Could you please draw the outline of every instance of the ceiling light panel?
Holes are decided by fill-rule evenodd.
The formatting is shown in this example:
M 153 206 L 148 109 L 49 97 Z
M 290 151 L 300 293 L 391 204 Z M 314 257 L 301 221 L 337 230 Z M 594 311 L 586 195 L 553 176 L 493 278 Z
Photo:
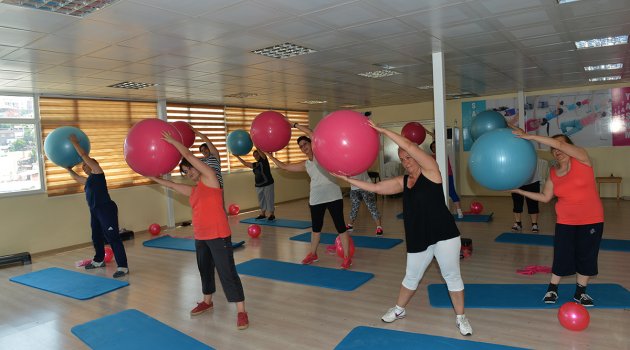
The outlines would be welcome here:
M 601 47 L 613 46 L 618 45 L 627 44 L 628 40 L 628 35 L 621 35 L 619 36 L 609 37 L 592 39 L 588 40 L 580 41 L 576 41 L 575 45 L 577 49 L 583 49 Z
M 585 66 L 584 69 L 586 71 L 593 71 L 610 70 L 614 70 L 623 68 L 623 63 L 616 63 L 614 64 L 605 64 L 599 65 Z
M 0 2 L 7 4 L 34 9 L 41 10 L 79 17 L 83 17 L 89 14 L 119 1 L 120 0 L 58 0 L 54 1 L 40 0 L 5 0 Z
M 284 43 L 282 44 L 273 46 L 261 49 L 250 51 L 253 53 L 269 57 L 281 59 L 312 53 L 316 52 L 316 50 L 290 43 Z
M 603 77 L 589 78 L 589 82 L 600 82 L 611 81 L 620 80 L 622 76 L 618 75 L 614 75 L 616 76 L 607 76 Z
M 397 75 L 402 74 L 400 73 L 395 71 L 385 69 L 383 70 L 373 71 L 369 72 L 359 73 L 357 74 L 364 77 L 373 78 L 380 78 Z
M 150 83 L 134 82 L 121 82 L 116 84 L 110 85 L 107 87 L 117 88 L 132 89 L 137 90 L 149 87 L 156 86 L 157 84 Z

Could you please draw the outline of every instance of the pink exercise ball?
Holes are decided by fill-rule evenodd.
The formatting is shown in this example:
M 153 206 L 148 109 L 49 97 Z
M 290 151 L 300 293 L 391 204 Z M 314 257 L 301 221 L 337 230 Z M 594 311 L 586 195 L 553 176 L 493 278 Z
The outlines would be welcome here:
M 581 331 L 587 328 L 590 322 L 590 317 L 589 313 L 586 308 L 582 305 L 575 302 L 567 302 L 562 305 L 558 311 L 558 319 L 561 325 L 567 329 L 574 331 Z
M 104 257 L 104 262 L 107 263 L 111 262 L 114 256 L 113 251 L 110 246 L 106 246 L 104 249 L 105 252 Z
M 195 133 L 192 128 L 187 122 L 181 121 L 176 121 L 170 123 L 179 131 L 182 137 L 183 142 L 182 142 L 185 147 L 190 148 L 194 143 L 196 137 Z
M 291 126 L 289 123 L 281 113 L 273 111 L 265 111 L 256 116 L 251 125 L 250 130 L 250 136 L 256 148 L 265 152 L 275 152 L 280 150 L 287 146 L 291 137 Z
M 370 167 L 378 156 L 380 142 L 378 132 L 370 126 L 368 119 L 363 114 L 349 110 L 340 110 L 332 113 L 322 119 L 314 130 L 312 144 L 314 156 L 319 164 L 330 172 L 341 175 L 352 176 L 362 173 Z
M 158 119 L 145 119 L 135 124 L 129 131 L 124 144 L 124 154 L 127 164 L 136 172 L 145 176 L 153 176 L 157 177 L 171 172 L 178 164 L 181 158 L 179 151 L 173 146 L 162 139 L 162 134 L 165 130 L 170 133 L 174 139 L 182 142 L 182 137 L 175 127 L 165 121 Z
M 416 122 L 409 122 L 402 128 L 401 135 L 415 143 L 419 145 L 425 140 L 426 136 L 426 130 L 420 123 Z
M 341 258 L 344 258 L 344 253 L 339 234 L 335 240 L 335 246 L 337 255 Z M 349 236 L 349 245 L 348 250 L 349 258 L 352 258 L 354 254 L 355 250 L 355 246 L 353 240 L 351 236 Z

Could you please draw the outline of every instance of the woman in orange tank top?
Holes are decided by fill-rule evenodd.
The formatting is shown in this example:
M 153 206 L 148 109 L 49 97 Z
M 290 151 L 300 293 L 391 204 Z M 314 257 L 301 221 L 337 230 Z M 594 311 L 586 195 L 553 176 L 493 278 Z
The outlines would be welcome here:
M 215 267 L 219 275 L 226 298 L 230 302 L 235 302 L 238 310 L 237 319 L 237 329 L 246 329 L 249 324 L 247 314 L 245 310 L 243 288 L 234 263 L 231 239 L 231 231 L 223 205 L 223 191 L 214 169 L 208 166 L 193 155 L 191 151 L 176 140 L 167 132 L 163 132 L 163 140 L 174 146 L 183 156 L 180 166 L 181 174 L 196 183 L 196 186 L 181 183 L 177 183 L 157 177 L 148 177 L 157 183 L 189 197 L 192 210 L 196 255 L 202 283 L 203 300 L 191 311 L 191 315 L 195 316 L 213 308 L 212 296 L 216 289 L 215 284 Z
M 576 290 L 574 296 L 575 301 L 587 307 L 594 306 L 594 301 L 585 291 L 591 277 L 598 274 L 597 260 L 604 224 L 603 207 L 597 191 L 593 168 L 586 149 L 574 145 L 568 136 L 561 134 L 550 137 L 526 134 L 522 129 L 513 127 L 515 136 L 540 143 L 550 147 L 552 154 L 558 165 L 551 169 L 549 177 L 544 186 L 542 193 L 536 193 L 516 189 L 511 192 L 546 203 L 556 196 L 557 202 L 555 206 L 557 217 L 554 239 L 554 255 L 551 280 L 543 300 L 547 304 L 557 303 L 558 295 L 558 285 L 563 276 L 576 275 Z

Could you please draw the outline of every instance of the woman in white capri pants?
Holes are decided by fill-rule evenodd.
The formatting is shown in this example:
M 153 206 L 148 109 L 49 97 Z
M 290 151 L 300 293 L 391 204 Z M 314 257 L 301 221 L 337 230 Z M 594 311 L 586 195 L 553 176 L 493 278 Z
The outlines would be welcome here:
M 408 175 L 394 177 L 377 183 L 362 181 L 342 176 L 338 177 L 362 189 L 380 194 L 390 194 L 403 193 L 403 212 L 407 250 L 407 262 L 406 271 L 396 305 L 388 310 L 382 317 L 382 321 L 390 323 L 407 316 L 405 307 L 414 295 L 426 269 L 435 256 L 443 277 L 447 285 L 456 316 L 456 325 L 462 335 L 472 335 L 472 328 L 464 313 L 464 284 L 461 277 L 459 264 L 461 243 L 459 231 L 445 201 L 442 185 L 442 178 L 436 161 L 415 144 L 395 132 L 381 128 L 370 122 L 373 128 L 388 137 L 399 146 L 398 155 Z

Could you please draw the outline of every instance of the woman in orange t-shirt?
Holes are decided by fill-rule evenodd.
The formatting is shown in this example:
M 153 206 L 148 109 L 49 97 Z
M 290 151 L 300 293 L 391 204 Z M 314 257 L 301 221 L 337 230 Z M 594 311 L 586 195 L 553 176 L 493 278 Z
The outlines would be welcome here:
M 238 310 L 237 319 L 237 329 L 246 329 L 249 324 L 247 314 L 245 310 L 243 288 L 235 266 L 231 240 L 231 231 L 223 205 L 223 191 L 214 169 L 208 166 L 192 154 L 190 150 L 171 137 L 168 132 L 163 132 L 163 139 L 174 146 L 184 157 L 180 164 L 180 171 L 182 175 L 195 182 L 196 186 L 178 183 L 155 177 L 148 177 L 154 181 L 177 192 L 188 196 L 192 209 L 192 214 L 197 262 L 201 277 L 203 300 L 190 313 L 194 316 L 213 308 L 212 295 L 216 291 L 215 283 L 215 266 L 218 273 L 226 297 L 229 302 L 235 302 Z
M 557 166 L 551 169 L 549 177 L 544 186 L 542 193 L 536 193 L 516 189 L 511 192 L 536 200 L 547 203 L 555 196 L 557 200 L 555 207 L 557 218 L 554 239 L 554 255 L 551 280 L 543 301 L 550 304 L 556 303 L 558 296 L 558 285 L 562 277 L 576 274 L 576 290 L 573 299 L 584 306 L 589 307 L 594 305 L 594 301 L 586 292 L 589 278 L 598 274 L 597 261 L 604 223 L 603 207 L 597 191 L 593 168 L 589 156 L 585 149 L 574 145 L 568 136 L 560 134 L 549 137 L 527 134 L 521 129 L 513 127 L 515 135 L 521 138 L 541 143 L 550 147 L 552 155 L 557 162 Z

